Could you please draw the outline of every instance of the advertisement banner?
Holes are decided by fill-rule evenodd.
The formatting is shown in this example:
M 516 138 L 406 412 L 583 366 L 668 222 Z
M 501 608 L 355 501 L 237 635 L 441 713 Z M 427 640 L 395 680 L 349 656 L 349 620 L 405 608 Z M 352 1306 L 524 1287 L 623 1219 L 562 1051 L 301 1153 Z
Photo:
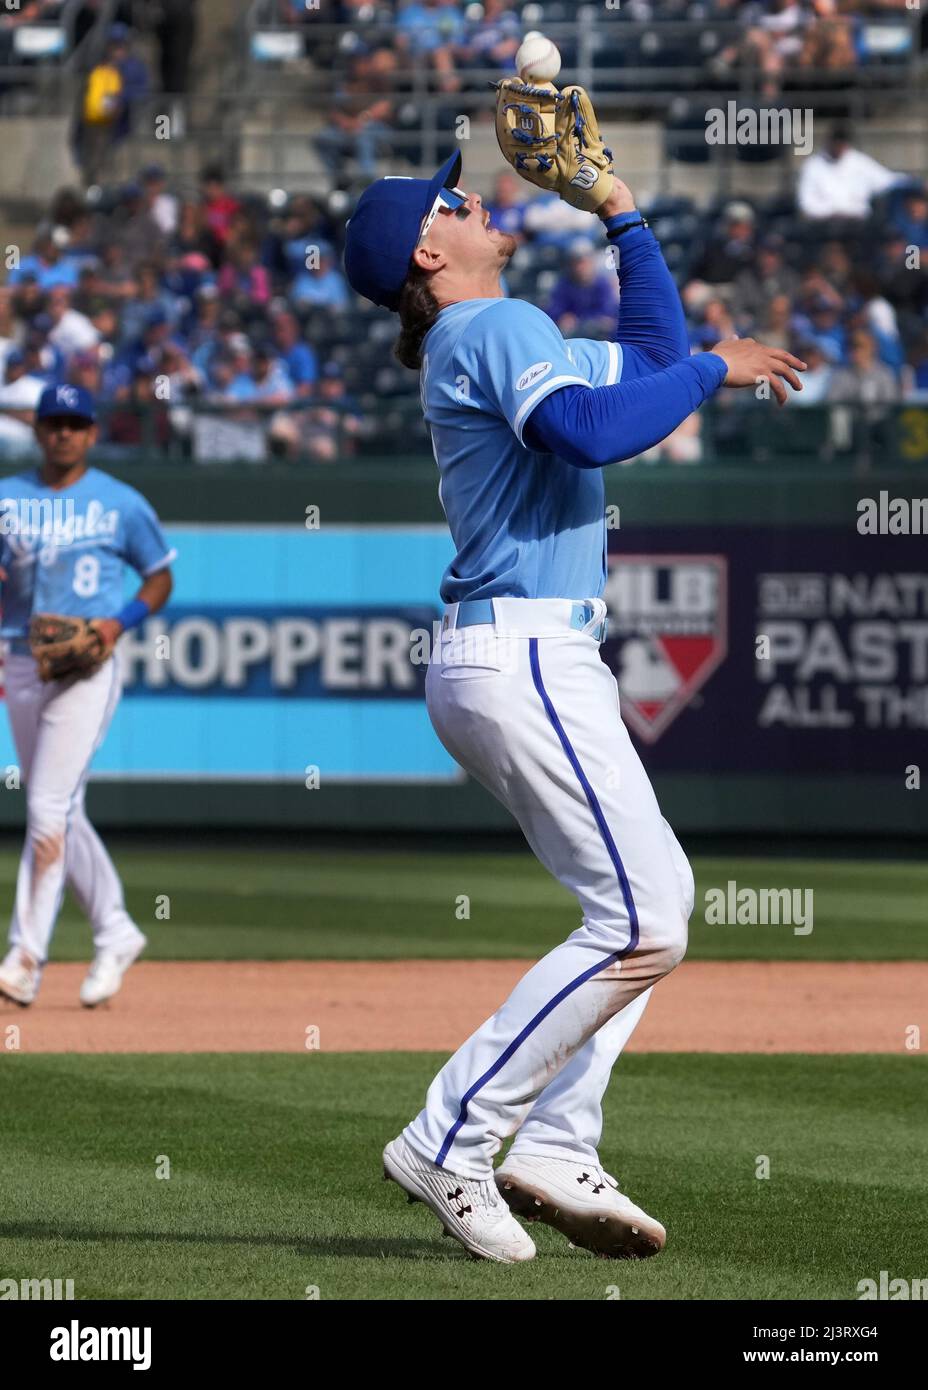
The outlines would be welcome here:
M 93 764 L 94 779 L 203 781 L 454 783 L 466 780 L 431 729 L 424 703 L 425 660 L 441 610 L 437 587 L 454 551 L 445 527 L 428 525 L 300 527 L 207 524 L 167 528 L 178 554 L 172 603 L 120 643 L 126 686 L 113 725 Z M 924 536 L 858 534 L 853 528 L 691 525 L 609 531 L 609 634 L 602 655 L 619 682 L 623 715 L 651 773 L 890 774 L 923 760 L 928 728 L 928 571 Z M 0 722 L 0 767 L 17 763 L 6 721 Z
M 623 715 L 652 770 L 712 772 L 895 773 L 924 755 L 928 716 L 928 554 L 924 537 L 913 535 L 863 535 L 834 528 L 675 527 L 610 533 L 609 572 L 606 590 L 611 629 L 602 653 L 619 682 Z
M 425 665 L 410 662 L 411 639 L 416 632 L 431 633 L 440 613 L 437 594 L 441 573 L 453 554 L 447 533 L 436 527 L 366 528 L 207 525 L 166 527 L 167 540 L 177 551 L 174 594 L 168 608 L 122 638 L 119 651 L 125 674 L 124 693 L 108 735 L 93 761 L 93 778 L 194 780 L 331 781 L 455 782 L 462 775 L 431 729 L 423 700 Z M 0 731 L 0 765 L 17 762 L 6 719 Z

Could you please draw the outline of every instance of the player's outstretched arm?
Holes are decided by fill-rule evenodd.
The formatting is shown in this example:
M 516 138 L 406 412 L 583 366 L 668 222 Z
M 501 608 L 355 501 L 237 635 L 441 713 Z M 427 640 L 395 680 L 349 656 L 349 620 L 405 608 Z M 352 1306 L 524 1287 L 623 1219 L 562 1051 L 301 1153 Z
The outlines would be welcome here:
M 779 405 L 787 403 L 786 382 L 801 390 L 797 372 L 805 369 L 805 364 L 787 352 L 744 339 L 722 343 L 713 351 L 673 363 L 670 367 L 609 386 L 591 387 L 568 385 L 544 398 L 532 413 L 523 429 L 523 442 L 534 451 L 551 453 L 579 467 L 598 467 L 634 457 L 663 440 L 722 385 L 745 387 L 767 382 Z
M 721 357 L 708 353 L 674 363 L 670 367 L 615 384 L 596 387 L 568 385 L 548 395 L 537 405 L 523 428 L 522 442 L 537 452 L 553 454 L 579 467 L 593 468 L 632 458 L 663 440 L 724 383 L 727 368 Z

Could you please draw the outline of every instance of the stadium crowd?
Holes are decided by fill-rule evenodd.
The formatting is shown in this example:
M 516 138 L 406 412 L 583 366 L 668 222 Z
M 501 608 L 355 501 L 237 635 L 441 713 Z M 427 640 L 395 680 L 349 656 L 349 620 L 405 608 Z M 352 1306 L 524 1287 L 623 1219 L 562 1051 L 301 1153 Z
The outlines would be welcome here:
M 323 0 L 308 10 L 303 0 L 266 0 L 262 12 L 269 22 L 300 27 L 310 68 L 335 84 L 326 128 L 315 143 L 333 178 L 370 177 L 379 155 L 389 148 L 416 161 L 418 153 L 416 114 L 408 98 L 426 83 L 439 100 L 484 91 L 487 72 L 515 76 L 515 55 L 524 31 L 539 24 L 565 25 L 555 30 L 566 70 L 579 60 L 576 4 L 513 5 L 504 0 L 470 4 L 452 0 L 397 0 L 387 4 L 356 0 Z M 639 91 L 646 105 L 650 89 L 671 87 L 678 95 L 694 88 L 722 91 L 746 83 L 768 102 L 811 84 L 833 90 L 852 89 L 860 70 L 907 59 L 928 40 L 928 23 L 904 0 L 670 0 L 627 0 L 620 6 L 582 8 L 595 20 L 595 37 L 584 51 L 592 64 L 591 85 L 596 91 Z M 435 114 L 439 125 L 454 122 L 451 104 Z M 331 22 L 340 22 L 344 32 L 332 39 Z
M 714 66 L 724 69 L 748 63 L 780 81 L 802 71 L 860 67 L 880 56 L 883 46 L 867 22 L 913 15 L 912 0 L 624 0 L 601 9 L 588 5 L 583 21 L 599 28 L 595 49 L 605 64 L 621 60 L 622 24 L 646 25 L 659 31 L 662 25 L 723 26 L 723 47 L 705 46 Z M 337 0 L 261 0 L 255 10 L 255 22 L 298 27 L 304 31 L 308 55 L 315 54 L 319 24 L 342 24 L 359 33 L 387 39 L 404 59 L 425 64 L 453 90 L 468 81 L 468 71 L 492 67 L 512 72 L 514 55 L 525 29 L 538 25 L 571 25 L 577 21 L 577 4 L 546 0 L 539 4 L 513 3 L 509 0 Z M 654 61 L 661 62 L 662 46 L 658 37 L 636 52 L 646 64 L 650 52 Z M 688 36 L 690 66 L 697 63 L 701 45 Z M 569 32 L 561 29 L 556 37 L 570 48 Z
M 354 297 L 340 268 L 348 195 L 267 197 L 238 190 L 216 164 L 203 168 L 196 196 L 181 195 L 158 165 L 148 166 L 127 186 L 105 184 L 112 141 L 77 143 L 104 187 L 58 192 L 31 245 L 10 259 L 0 295 L 0 458 L 31 451 L 30 415 L 42 386 L 69 382 L 93 389 L 103 406 L 102 447 L 115 452 L 141 447 L 203 462 L 232 458 L 331 461 L 355 454 L 414 448 L 416 378 L 390 360 L 395 320 Z M 736 196 L 702 209 L 681 196 L 660 198 L 646 210 L 682 291 L 695 353 L 730 334 L 753 335 L 796 352 L 810 362 L 799 404 L 866 404 L 874 410 L 928 396 L 928 216 L 926 192 L 855 148 L 852 131 L 836 125 L 826 145 L 803 160 L 795 195 L 754 202 Z M 343 19 L 354 38 L 329 125 L 316 137 L 335 191 L 345 158 L 352 155 L 364 179 L 376 176 L 379 156 L 391 148 L 395 77 L 407 64 L 428 64 L 451 92 L 470 66 L 510 70 L 524 24 L 519 11 L 500 0 L 477 6 L 430 0 L 396 6 L 322 0 L 318 11 L 284 0 L 268 0 L 264 17 L 309 26 L 314 18 Z M 609 337 L 616 329 L 618 284 L 595 221 L 503 171 L 486 201 L 496 224 L 516 236 L 520 248 L 506 274 L 506 291 L 541 305 L 567 335 Z M 801 63 L 821 25 L 853 20 L 842 0 L 704 0 L 699 10 L 708 17 L 738 18 L 741 38 L 720 59 L 737 64 L 752 54 L 776 82 L 787 63 Z M 131 34 L 121 21 L 107 33 L 103 58 L 122 72 L 120 123 L 131 122 L 128 94 L 147 90 L 147 75 L 133 54 Z M 624 17 L 656 19 L 695 13 L 694 4 L 626 0 Z M 663 447 L 664 455 L 684 461 L 700 457 L 699 423 L 693 420 Z M 381 22 L 385 11 L 396 21 L 394 43 L 364 42 L 365 26 Z M 854 11 L 905 8 L 887 0 Z
M 204 168 L 198 198 L 182 200 L 170 189 L 163 170 L 152 165 L 134 182 L 95 204 L 73 189 L 58 194 L 31 248 L 14 265 L 0 294 L 0 409 L 0 449 L 6 456 L 31 448 L 28 414 L 44 384 L 70 382 L 92 388 L 105 407 L 104 446 L 122 449 L 138 445 L 201 459 L 288 457 L 327 460 L 385 444 L 382 402 L 414 397 L 415 377 L 390 364 L 393 318 L 361 304 L 347 286 L 339 261 L 343 227 L 316 198 L 296 194 L 282 206 L 231 190 L 220 167 Z M 872 207 L 830 206 L 821 179 L 814 183 L 816 202 L 803 213 L 803 181 L 797 208 L 788 203 L 759 208 L 740 198 L 702 214 L 684 199 L 663 200 L 648 211 L 681 286 L 695 352 L 732 333 L 751 334 L 795 351 L 811 363 L 799 403 L 860 402 L 877 405 L 928 397 L 928 272 L 919 268 L 928 251 L 928 201 L 925 191 L 870 162 Z M 566 335 L 608 337 L 617 322 L 617 280 L 587 216 L 532 190 L 504 171 L 487 202 L 496 224 L 515 235 L 521 246 L 507 273 L 507 289 L 545 307 Z M 847 131 L 836 129 L 823 161 L 855 154 Z M 680 458 L 695 456 L 693 442 L 681 444 Z
M 198 199 L 183 202 L 169 189 L 163 169 L 152 166 L 97 207 L 75 190 L 64 190 L 57 197 L 31 248 L 10 271 L 0 297 L 1 407 L 17 413 L 0 418 L 0 450 L 8 454 L 31 447 L 26 416 L 43 385 L 72 382 L 92 389 L 105 409 L 104 446 L 145 445 L 204 458 L 264 458 L 269 450 L 314 458 L 333 457 L 336 439 L 360 428 L 338 363 L 321 361 L 305 332 L 323 329 L 349 305 L 349 293 L 334 252 L 336 231 L 312 199 L 294 196 L 278 216 L 269 216 L 265 200 L 241 198 L 228 189 L 221 168 L 205 168 Z

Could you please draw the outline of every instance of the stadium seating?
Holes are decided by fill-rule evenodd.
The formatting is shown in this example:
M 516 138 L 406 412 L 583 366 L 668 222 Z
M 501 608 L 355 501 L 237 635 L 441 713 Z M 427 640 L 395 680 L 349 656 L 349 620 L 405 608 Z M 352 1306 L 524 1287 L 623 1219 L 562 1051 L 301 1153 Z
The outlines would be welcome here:
M 333 410 L 359 413 L 377 426 L 347 448 L 369 453 L 428 446 L 421 429 L 412 430 L 418 380 L 391 359 L 396 318 L 355 298 L 344 284 L 339 258 L 346 218 L 365 179 L 355 167 L 268 195 L 236 169 L 236 143 L 249 119 L 247 100 L 229 109 L 222 142 L 230 156 L 223 190 L 212 204 L 187 173 L 161 179 L 159 194 L 188 222 L 146 241 L 144 213 L 125 177 L 108 171 L 83 202 L 35 208 L 35 224 L 51 232 L 62 267 L 36 261 L 38 288 L 11 273 L 13 328 L 6 351 L 36 343 L 44 380 L 67 380 L 76 372 L 97 373 L 105 406 L 131 410 L 166 352 L 177 380 L 176 423 L 184 410 L 232 408 L 241 414 L 270 391 L 252 354 L 267 346 L 282 308 L 292 312 L 321 383 L 327 372 Z M 517 7 L 523 26 L 544 27 L 561 46 L 565 78 L 587 80 L 606 119 L 658 118 L 664 124 L 664 174 L 670 165 L 701 180 L 699 196 L 671 191 L 652 193 L 644 206 L 672 273 L 688 297 L 694 348 L 709 346 L 714 324 L 701 320 L 707 293 L 736 316 L 738 332 L 760 332 L 765 304 L 746 310 L 723 256 L 729 205 L 747 201 L 754 231 L 744 264 L 754 268 L 761 239 L 780 237 L 783 267 L 796 274 L 818 270 L 830 285 L 821 255 L 835 228 L 800 216 L 791 182 L 799 162 L 781 146 L 741 146 L 719 153 L 705 139 L 706 100 L 737 89 L 750 102 L 753 25 L 763 31 L 765 6 L 753 5 L 719 22 L 716 5 L 685 0 L 634 0 L 616 10 L 551 2 Z M 243 30 L 231 30 L 245 82 L 259 72 L 261 102 L 295 102 L 307 147 L 336 94 L 360 71 L 351 64 L 394 48 L 396 4 L 375 3 L 350 10 L 332 1 L 316 19 L 283 0 L 255 0 Z M 842 328 L 865 321 L 881 324 L 880 349 L 903 399 L 913 384 L 904 360 L 926 336 L 928 298 L 922 271 L 903 281 L 883 261 L 906 223 L 910 186 L 900 186 L 874 200 L 872 217 L 838 232 L 851 253 L 850 278 L 839 286 Z M 499 72 L 477 67 L 451 44 L 444 78 L 427 57 L 389 67 L 393 108 L 381 171 L 426 172 L 454 146 L 455 111 L 472 110 L 478 123 L 486 103 L 486 80 Z M 867 116 L 904 97 L 922 62 L 920 17 L 904 10 L 870 15 L 861 7 L 853 80 L 867 91 Z M 525 236 L 506 274 L 506 292 L 545 307 L 565 268 L 565 246 L 571 235 Z M 125 244 L 125 276 L 133 283 L 147 260 L 156 263 L 155 307 L 166 313 L 168 341 L 155 324 L 145 341 L 137 339 L 140 316 L 107 290 L 114 273 L 106 262 L 111 242 Z M 815 73 L 794 59 L 776 76 L 783 102 L 814 80 L 824 119 L 840 109 L 847 72 Z M 91 348 L 74 353 L 55 347 L 49 288 L 63 273 L 73 286 L 70 308 Z M 762 441 L 746 434 L 735 412 L 726 412 L 714 430 L 721 451 L 762 453 Z M 112 158 L 135 184 L 145 173 L 130 157 L 144 146 L 131 136 Z M 302 247 L 330 242 L 332 261 L 319 274 L 303 265 Z M 282 404 L 297 387 L 296 369 L 275 361 L 273 378 Z M 795 301 L 790 320 L 794 344 L 811 332 L 805 305 Z M 797 457 L 817 438 L 811 413 L 796 434 Z M 768 161 L 773 181 L 741 187 L 744 178 Z M 14 40 L 42 58 L 41 44 L 20 26 Z M 47 7 L 63 33 L 74 6 Z M 235 309 L 224 334 L 209 304 L 218 297 L 223 314 Z M 307 187 L 308 220 L 291 220 Z M 874 267 L 879 283 L 865 292 L 859 286 Z M 707 266 L 724 276 L 698 288 Z M 182 432 L 171 438 L 170 450 L 186 449 Z M 817 22 L 809 10 L 802 33 L 809 36 Z M 479 24 L 479 8 L 469 7 L 468 25 Z M 226 359 L 236 364 L 229 383 Z

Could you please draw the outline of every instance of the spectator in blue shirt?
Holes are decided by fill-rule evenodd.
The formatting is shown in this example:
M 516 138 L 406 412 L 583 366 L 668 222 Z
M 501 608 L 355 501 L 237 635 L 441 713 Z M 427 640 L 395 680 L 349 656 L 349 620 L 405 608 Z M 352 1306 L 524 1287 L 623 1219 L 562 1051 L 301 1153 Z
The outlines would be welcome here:
M 145 262 L 139 266 L 137 273 L 137 289 L 135 298 L 127 303 L 122 314 L 122 330 L 124 340 L 130 341 L 141 336 L 153 312 L 157 309 L 173 326 L 179 318 L 179 307 L 175 297 L 163 289 L 158 266 L 152 262 Z
M 81 210 L 74 216 L 69 225 L 61 228 L 63 245 L 60 253 L 62 261 L 69 262 L 76 265 L 79 275 L 84 273 L 88 268 L 96 272 L 100 264 L 91 216 L 86 210 Z
M 34 319 L 26 334 L 23 344 L 23 348 L 29 373 L 43 379 L 47 385 L 59 385 L 65 381 L 66 363 L 65 354 L 48 337 L 54 326 L 51 316 L 43 313 Z
M 470 21 L 458 56 L 469 66 L 476 68 L 492 68 L 508 73 L 515 73 L 514 58 L 522 40 L 522 22 L 516 11 L 504 0 L 484 0 L 482 18 Z
M 318 250 L 318 268 L 304 269 L 296 278 L 291 287 L 290 297 L 295 304 L 342 308 L 350 302 L 348 288 L 343 274 L 336 268 L 331 248 L 321 246 Z
M 827 400 L 834 368 L 825 356 L 818 344 L 811 341 L 798 344 L 796 351 L 807 364 L 807 369 L 802 378 L 802 390 L 798 392 L 788 385 L 790 403 L 803 408 L 821 405 Z
M 928 197 L 923 189 L 916 189 L 907 194 L 903 200 L 902 206 L 892 219 L 893 227 L 909 246 L 915 246 L 924 251 L 928 249 Z
M 294 391 L 289 375 L 282 361 L 278 358 L 273 344 L 261 344 L 255 349 L 252 375 L 256 390 L 257 398 L 267 405 L 286 405 L 293 399 Z
M 566 336 L 575 332 L 582 326 L 586 335 L 615 329 L 618 309 L 617 281 L 614 272 L 605 269 L 601 260 L 589 242 L 575 244 L 570 253 L 567 271 L 555 285 L 546 311 Z
M 68 364 L 67 383 L 86 389 L 97 399 L 102 397 L 103 375 L 99 352 L 97 349 L 88 349 L 75 353 Z
M 396 30 L 402 46 L 414 55 L 433 54 L 441 48 L 461 41 L 464 37 L 466 28 L 463 13 L 455 0 L 411 0 L 397 13 Z
M 23 258 L 19 266 L 9 270 L 8 282 L 15 286 L 28 277 L 33 276 L 40 289 L 44 291 L 59 285 L 76 288 L 79 280 L 80 268 L 76 261 L 63 257 L 55 240 L 49 233 L 42 233 L 35 240 L 32 253 Z
M 319 373 L 317 357 L 311 346 L 301 338 L 299 323 L 292 313 L 284 311 L 275 315 L 272 322 L 273 341 L 279 357 L 285 368 L 298 398 L 312 396 Z
M 135 107 L 149 94 L 150 84 L 148 71 L 144 61 L 133 53 L 129 28 L 124 23 L 114 23 L 109 30 L 108 59 L 119 70 L 122 81 L 121 106 L 115 134 L 118 140 L 130 134 Z
M 218 331 L 222 307 L 215 284 L 207 282 L 198 289 L 193 298 L 190 317 L 184 334 L 191 358 L 200 350 L 215 342 Z
M 843 320 L 843 303 L 838 303 L 828 296 L 821 295 L 811 301 L 797 318 L 795 325 L 797 331 L 817 344 L 829 362 L 836 363 L 845 363 L 847 355 L 847 333 Z
M 461 83 L 455 72 L 455 50 L 466 38 L 466 24 L 462 10 L 455 0 L 415 0 L 400 11 L 396 21 L 397 47 L 413 61 L 426 59 L 439 77 L 439 85 L 444 92 L 452 92 L 459 89 Z
M 194 345 L 191 360 L 205 378 L 210 376 L 214 359 L 218 354 L 229 349 L 233 341 L 242 332 L 242 320 L 236 311 L 222 307 L 219 300 L 214 311 L 211 301 L 204 301 L 200 307 L 200 326 L 193 334 Z
M 251 403 L 258 398 L 258 389 L 252 374 L 252 355 L 250 345 L 244 335 L 237 335 L 237 339 L 216 354 L 210 367 L 210 381 L 213 397 L 229 403 Z
M 147 310 L 139 336 L 126 342 L 118 355 L 118 362 L 125 365 L 128 369 L 130 379 L 135 377 L 140 361 L 159 358 L 163 346 L 170 337 L 172 326 L 170 319 L 161 306 L 155 305 Z
M 275 277 L 295 275 L 306 266 L 307 247 L 327 241 L 331 243 L 335 234 L 334 226 L 315 201 L 306 195 L 297 195 L 291 199 L 281 218 L 271 226 L 265 250 L 265 263 Z

